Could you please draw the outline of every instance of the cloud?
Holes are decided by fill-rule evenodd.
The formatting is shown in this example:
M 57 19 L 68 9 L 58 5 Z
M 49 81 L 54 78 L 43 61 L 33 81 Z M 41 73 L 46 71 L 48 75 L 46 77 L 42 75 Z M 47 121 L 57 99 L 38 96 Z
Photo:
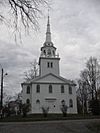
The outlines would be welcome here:
M 96 56 L 98 59 L 100 55 L 99 49 L 100 50 L 99 46 L 100 44 L 100 22 L 99 24 L 100 18 L 100 13 L 99 15 L 100 7 L 100 2 L 97 0 L 96 1 L 92 0 L 83 0 L 85 1 L 79 0 L 63 0 L 63 2 L 61 1 L 58 2 L 55 0 L 56 1 L 54 2 L 59 4 L 54 4 L 54 9 L 52 21 L 54 20 L 53 25 L 54 26 L 53 28 L 55 45 L 57 46 L 61 56 L 61 74 L 68 78 L 70 78 L 74 79 L 78 77 L 79 77 L 79 73 L 82 68 L 85 67 L 86 58 L 87 59 L 91 56 Z M 56 19 L 55 17 L 56 15 Z
M 5 84 L 5 91 L 6 89 L 13 94 L 16 92 L 20 92 L 18 91 L 21 90 L 20 84 L 22 83 L 20 82 L 23 82 L 24 75 L 24 71 L 30 66 L 30 62 L 32 62 L 35 56 L 27 49 L 16 45 L 14 44 L 10 44 L 6 42 L 2 41 L 0 41 L 0 47 L 1 45 L 0 52 L 0 64 L 2 64 L 3 69 L 4 67 L 4 72 L 7 72 L 8 74 L 8 76 L 4 78 Z
M 50 19 L 52 36 L 52 40 L 57 48 L 57 53 L 58 51 L 61 58 L 60 63 L 60 67 L 61 75 L 69 79 L 75 79 L 79 77 L 79 74 L 82 69 L 84 69 L 86 61 L 90 56 L 94 56 L 100 59 L 100 12 L 100 1 L 98 0 L 64 0 L 62 1 L 54 0 L 52 4 L 52 8 L 50 12 Z M 3 26 L 1 27 L 0 40 L 0 62 L 8 73 L 9 74 L 5 79 L 5 89 L 6 89 L 13 93 L 17 92 L 21 90 L 20 83 L 23 82 L 23 72 L 30 66 L 30 62 L 32 62 L 36 57 L 37 61 L 40 54 L 40 49 L 42 46 L 45 40 L 45 36 L 47 19 L 47 12 L 48 11 L 44 12 L 44 17 L 43 17 L 39 20 L 40 24 L 40 31 L 38 32 L 30 32 L 30 36 L 27 36 L 23 34 L 22 39 L 23 44 L 18 44 L 17 46 L 13 40 L 12 33 Z

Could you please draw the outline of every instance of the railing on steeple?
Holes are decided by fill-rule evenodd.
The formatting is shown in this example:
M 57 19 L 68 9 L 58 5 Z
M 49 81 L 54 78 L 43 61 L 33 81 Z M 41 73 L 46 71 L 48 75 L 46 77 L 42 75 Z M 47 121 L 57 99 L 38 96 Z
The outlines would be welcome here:
M 59 58 L 59 54 L 54 55 L 50 56 L 48 55 L 44 55 L 41 51 L 41 53 L 40 57 L 44 57 L 55 58 Z

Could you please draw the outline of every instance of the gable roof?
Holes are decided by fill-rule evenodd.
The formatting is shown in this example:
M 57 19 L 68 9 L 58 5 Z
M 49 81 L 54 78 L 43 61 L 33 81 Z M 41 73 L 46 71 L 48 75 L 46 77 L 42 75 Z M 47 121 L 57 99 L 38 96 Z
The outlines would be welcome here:
M 41 76 L 34 79 L 29 82 L 32 83 L 52 83 L 59 84 L 57 83 L 62 84 L 63 83 L 64 84 L 68 84 L 75 85 L 75 83 L 73 81 L 69 80 L 66 79 L 60 76 L 55 75 L 51 73 L 47 74 L 41 77 Z

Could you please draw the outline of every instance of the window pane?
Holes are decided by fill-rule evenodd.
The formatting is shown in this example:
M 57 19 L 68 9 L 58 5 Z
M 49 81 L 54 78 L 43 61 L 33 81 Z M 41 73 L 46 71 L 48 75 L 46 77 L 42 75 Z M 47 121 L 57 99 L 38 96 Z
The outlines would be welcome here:
M 51 55 L 51 51 L 52 50 L 48 49 L 48 55 Z
M 38 98 L 36 101 L 36 104 L 40 104 L 40 100 Z
M 72 86 L 69 85 L 69 94 L 72 94 Z
M 36 88 L 36 92 L 39 93 L 40 93 L 40 85 L 37 85 Z
M 53 67 L 53 63 L 51 61 L 51 69 Z
M 49 69 L 49 62 L 47 62 L 47 66 Z
M 46 51 L 44 49 L 44 54 L 46 54 Z
M 61 93 L 64 93 L 64 85 L 61 85 Z
M 53 49 L 53 54 L 55 57 L 55 51 Z
M 30 86 L 27 86 L 27 92 L 26 90 L 27 94 L 30 94 Z
M 73 107 L 73 100 L 71 98 L 69 101 L 69 107 Z
M 49 85 L 49 93 L 52 93 L 52 85 Z

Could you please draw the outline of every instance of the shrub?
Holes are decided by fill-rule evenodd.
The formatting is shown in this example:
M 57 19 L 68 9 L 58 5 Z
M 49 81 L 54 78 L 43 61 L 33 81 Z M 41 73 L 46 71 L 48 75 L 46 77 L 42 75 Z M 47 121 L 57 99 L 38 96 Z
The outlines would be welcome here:
M 28 104 L 24 103 L 23 105 L 22 103 L 22 109 L 23 117 L 26 117 L 28 112 L 30 111 L 30 104 Z
M 49 111 L 49 107 L 43 106 L 42 107 L 42 112 L 44 117 L 47 117 L 47 115 Z
M 64 117 L 66 117 L 68 108 L 68 106 L 64 104 L 61 105 L 61 110 L 63 114 Z
M 100 115 L 100 101 L 98 100 L 93 100 L 89 101 L 89 108 L 90 112 L 94 115 Z

